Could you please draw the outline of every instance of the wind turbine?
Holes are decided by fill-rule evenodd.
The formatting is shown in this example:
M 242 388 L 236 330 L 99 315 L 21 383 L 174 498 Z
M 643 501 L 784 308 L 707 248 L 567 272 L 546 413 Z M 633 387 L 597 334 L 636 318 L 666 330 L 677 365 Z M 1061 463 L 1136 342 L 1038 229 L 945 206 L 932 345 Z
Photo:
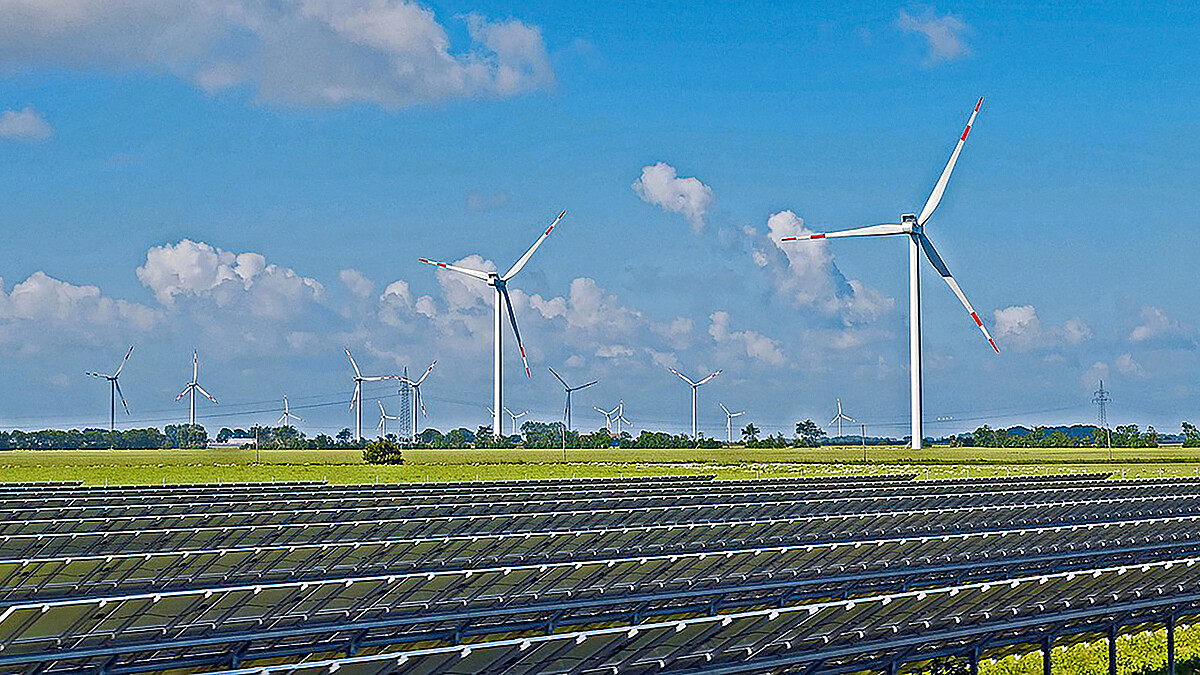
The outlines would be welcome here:
M 571 428 L 571 394 L 576 391 L 589 387 L 598 383 L 598 380 L 594 380 L 582 385 L 571 387 L 565 381 L 552 367 L 547 368 L 557 380 L 563 385 L 566 395 L 566 400 L 564 412 L 564 421 L 568 430 Z
M 386 414 L 384 407 L 381 401 L 377 401 L 380 409 L 380 420 L 377 429 L 381 438 L 386 437 L 386 422 L 388 419 L 398 421 L 402 418 L 398 415 L 391 416 Z
M 283 398 L 284 406 L 282 416 L 277 421 L 277 425 L 282 426 L 292 426 L 289 420 L 294 419 L 302 422 L 304 420 L 300 417 L 290 413 L 289 405 L 287 396 L 285 394 Z
M 175 399 L 177 402 L 185 396 L 190 394 L 190 398 L 189 409 L 190 409 L 189 420 L 189 425 L 195 425 L 195 414 L 196 392 L 198 391 L 212 402 L 218 405 L 218 401 L 198 384 L 198 356 L 195 349 L 193 352 L 193 375 L 192 379 Z
M 110 431 L 115 430 L 115 401 L 118 396 L 128 416 L 130 413 L 127 404 L 120 389 L 118 379 L 123 368 L 130 356 L 134 348 L 132 345 L 127 352 L 117 370 L 111 375 L 90 371 L 86 372 L 86 375 L 94 377 L 103 378 L 110 382 Z
M 507 282 L 520 272 L 530 258 L 566 214 L 562 211 L 527 251 L 513 265 L 504 275 L 459 266 L 421 258 L 421 262 L 460 273 L 481 280 L 493 287 L 494 315 L 493 401 L 492 412 L 494 433 L 499 437 L 501 425 L 500 414 L 502 410 L 502 362 L 501 358 L 502 336 L 502 302 L 506 308 L 519 349 L 521 353 L 527 377 L 531 377 L 525 351 L 520 336 L 507 287 Z
M 350 403 L 350 407 L 355 408 L 356 412 L 355 420 L 356 424 L 356 439 L 362 439 L 362 382 L 379 381 L 390 379 L 400 379 L 399 377 L 390 375 L 378 376 L 363 376 L 356 362 L 347 347 L 343 347 L 354 370 L 354 380 L 355 384 Z
M 668 370 L 676 375 L 691 386 L 692 414 L 692 437 L 694 441 L 697 437 L 697 391 L 699 387 L 708 382 L 723 372 L 723 370 L 718 370 L 705 377 L 698 381 L 694 381 L 673 368 L 668 368 Z
M 920 284 L 919 267 L 921 251 L 958 298 L 995 351 L 999 354 L 999 349 L 925 233 L 923 228 L 942 199 L 950 176 L 978 113 L 982 102 L 980 97 L 961 136 L 936 184 L 919 215 L 902 214 L 900 224 L 881 224 L 827 233 L 816 233 L 784 238 L 780 241 L 808 240 L 849 237 L 903 235 L 909 238 L 910 384 L 912 449 L 921 449 L 923 436 L 922 413 L 922 374 L 920 312 Z
M 426 410 L 420 392 L 420 386 L 430 374 L 436 365 L 436 359 L 416 381 L 405 378 L 401 378 L 413 389 L 412 406 L 412 426 L 413 442 L 416 442 L 417 432 L 417 416 L 418 408 L 423 416 L 427 418 Z
M 614 418 L 620 412 L 620 406 L 616 407 L 610 412 L 594 406 L 594 410 L 604 415 L 606 421 L 605 424 L 605 428 L 611 435 L 612 429 L 612 422 Z
M 839 438 L 842 437 L 842 421 L 856 422 L 858 421 L 849 416 L 844 414 L 841 407 L 840 398 L 837 398 L 837 415 L 829 422 L 827 426 L 831 426 L 836 423 L 838 428 L 838 434 Z
M 730 411 L 723 403 L 719 403 L 720 407 L 725 413 L 727 417 L 727 442 L 732 443 L 732 418 L 745 414 L 746 411 L 740 411 L 735 413 Z
M 519 413 L 515 413 L 507 407 L 503 409 L 508 413 L 511 418 L 511 428 L 512 430 L 511 435 L 517 435 L 517 428 L 516 424 L 517 420 L 527 415 L 528 414 L 528 410 Z
M 632 428 L 633 423 L 625 417 L 624 413 L 623 400 L 619 402 L 617 417 L 617 436 L 620 437 L 622 433 L 622 422 Z

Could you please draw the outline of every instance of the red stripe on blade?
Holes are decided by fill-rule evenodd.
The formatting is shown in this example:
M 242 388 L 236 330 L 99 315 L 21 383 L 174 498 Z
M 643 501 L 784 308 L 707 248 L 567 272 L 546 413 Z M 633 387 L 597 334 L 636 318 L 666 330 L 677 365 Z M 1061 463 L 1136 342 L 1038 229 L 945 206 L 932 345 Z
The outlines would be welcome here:
M 814 234 L 810 236 L 810 239 L 822 239 L 826 237 L 826 234 L 822 233 L 818 233 L 820 234 Z
M 997 346 L 993 340 L 989 338 L 989 341 L 996 353 L 1000 353 L 1000 351 Z
M 960 141 L 965 141 L 971 129 L 971 128 L 969 124 L 965 129 L 961 137 Z
M 977 326 L 982 326 L 982 322 L 981 321 L 975 312 L 971 312 L 971 316 L 974 320 L 976 322 Z

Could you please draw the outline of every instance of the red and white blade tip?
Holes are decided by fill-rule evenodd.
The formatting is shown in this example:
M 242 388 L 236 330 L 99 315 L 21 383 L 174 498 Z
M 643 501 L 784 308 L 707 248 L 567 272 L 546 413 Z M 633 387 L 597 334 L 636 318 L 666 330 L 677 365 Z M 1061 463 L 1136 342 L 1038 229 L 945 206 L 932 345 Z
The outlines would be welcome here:
M 793 236 L 781 238 L 781 242 L 792 241 L 810 240 L 817 239 L 822 239 L 826 238 L 826 233 L 815 233 L 806 235 Z

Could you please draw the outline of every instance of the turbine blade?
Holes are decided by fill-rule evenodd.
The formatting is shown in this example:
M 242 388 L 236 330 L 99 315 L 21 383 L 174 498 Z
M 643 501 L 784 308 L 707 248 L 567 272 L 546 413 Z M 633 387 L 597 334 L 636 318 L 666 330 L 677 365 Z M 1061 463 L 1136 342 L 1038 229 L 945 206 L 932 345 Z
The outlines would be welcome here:
M 218 401 L 210 394 L 205 390 L 198 383 L 194 385 L 196 389 L 200 392 L 212 402 L 215 404 L 218 404 Z
M 567 389 L 571 388 L 565 381 L 552 367 L 548 367 L 549 372 L 551 372 L 554 377 Z
M 432 371 L 436 365 L 437 361 L 435 359 L 422 375 L 415 383 L 410 383 L 415 386 L 419 386 L 429 375 Z
M 594 385 L 598 383 L 598 380 L 594 380 L 585 384 L 572 388 L 571 387 L 571 391 L 577 391 Z
M 115 378 L 119 377 L 119 376 L 122 371 L 125 364 L 128 360 L 134 348 L 132 345 L 127 352 L 118 368 L 112 377 Z
M 490 277 L 488 272 L 481 271 L 423 258 L 419 258 L 419 261 L 428 264 L 453 271 L 470 276 L 474 277 L 481 280 L 488 281 Z
M 526 252 L 521 258 L 517 260 L 514 264 L 500 279 L 506 281 L 519 273 L 533 254 L 550 234 L 557 224 L 565 215 L 565 209 L 554 220 L 545 231 L 531 247 Z
M 728 415 L 732 416 L 732 414 L 729 410 L 723 403 L 719 403 L 719 405 L 724 412 Z
M 289 413 L 288 417 L 292 418 L 299 421 L 304 421 L 302 417 L 292 414 Z
M 86 371 L 84 375 L 89 376 L 96 377 L 100 378 L 111 379 L 108 375 L 91 371 Z
M 377 401 L 378 404 L 380 409 L 381 415 L 386 415 L 385 410 L 383 406 L 381 401 Z
M 937 253 L 930 240 L 924 234 L 920 234 L 919 239 L 926 256 L 966 309 L 994 350 L 999 353 L 998 347 L 966 297 L 951 274 L 941 257 Z
M 120 388 L 119 383 L 114 376 L 112 381 L 119 398 L 128 416 L 131 414 L 127 405 L 126 401 L 123 396 L 123 393 Z
M 917 224 L 923 226 L 940 203 L 946 188 L 948 181 L 978 113 L 982 102 L 982 95 L 977 102 L 966 126 L 933 190 L 918 217 Z
M 800 241 L 833 238 L 894 235 L 906 233 L 903 225 L 897 224 L 878 224 L 853 229 L 822 233 L 815 233 L 790 237 L 784 237 L 780 239 L 781 242 Z
M 419 388 L 418 388 L 414 390 L 415 392 L 415 397 L 423 416 L 427 418 L 427 413 L 423 401 L 423 397 L 421 396 Z
M 699 386 L 704 384 L 721 374 L 724 370 L 717 370 L 701 380 L 697 382 L 695 386 Z
M 181 392 L 176 398 L 175 401 L 180 401 L 191 389 L 194 383 L 189 383 Z
M 351 354 L 349 348 L 344 346 L 344 349 L 357 376 L 361 376 L 361 372 L 356 362 Z
M 285 412 L 277 421 L 277 426 L 287 426 L 288 416 Z
M 357 380 L 355 382 L 355 386 L 350 399 L 349 405 L 350 409 L 354 407 L 358 399 L 361 387 L 361 382 Z
M 526 373 L 528 378 L 531 378 L 531 373 L 529 368 L 525 350 L 522 342 L 509 295 L 507 289 L 501 284 L 500 289 L 506 305 L 508 314 L 522 358 Z
M 697 382 L 694 382 L 689 378 L 674 368 L 668 367 L 668 370 L 676 375 L 692 386 L 698 386 Z
M 193 382 L 197 381 L 198 377 L 198 354 L 196 350 L 194 350 L 193 355 Z

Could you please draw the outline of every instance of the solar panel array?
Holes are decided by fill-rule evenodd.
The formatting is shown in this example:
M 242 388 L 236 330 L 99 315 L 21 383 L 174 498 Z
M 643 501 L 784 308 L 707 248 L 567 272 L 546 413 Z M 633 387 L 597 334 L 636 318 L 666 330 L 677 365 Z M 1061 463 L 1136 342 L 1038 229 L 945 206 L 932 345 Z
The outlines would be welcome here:
M 924 481 L 910 475 L 717 481 L 712 476 L 336 486 L 320 483 L 89 487 L 74 485 L 4 485 L 0 514 L 0 672 L 477 673 L 851 672 L 950 655 L 996 655 L 1032 647 L 1045 639 L 1076 640 L 1200 614 L 1200 479 L 1110 480 L 1106 473 Z

